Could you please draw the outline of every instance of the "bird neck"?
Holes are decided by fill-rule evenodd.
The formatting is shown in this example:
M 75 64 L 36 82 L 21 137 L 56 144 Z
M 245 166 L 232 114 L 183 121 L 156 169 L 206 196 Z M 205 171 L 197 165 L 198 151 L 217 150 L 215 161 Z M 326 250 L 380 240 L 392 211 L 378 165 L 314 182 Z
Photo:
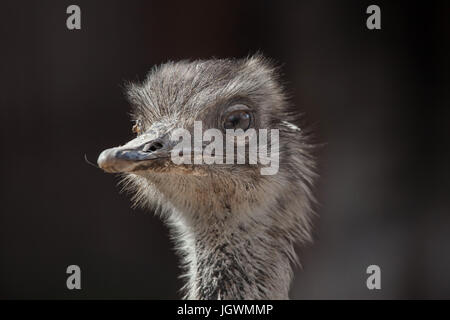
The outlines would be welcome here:
M 190 299 L 287 299 L 289 287 L 292 277 L 292 270 L 290 261 L 294 255 L 292 245 L 277 231 L 276 227 L 267 222 L 263 223 L 250 220 L 246 222 L 232 222 L 226 219 L 214 218 L 206 223 L 199 224 L 187 231 L 183 229 L 184 249 L 184 255 L 187 259 L 188 281 L 186 286 L 188 293 L 186 297 Z

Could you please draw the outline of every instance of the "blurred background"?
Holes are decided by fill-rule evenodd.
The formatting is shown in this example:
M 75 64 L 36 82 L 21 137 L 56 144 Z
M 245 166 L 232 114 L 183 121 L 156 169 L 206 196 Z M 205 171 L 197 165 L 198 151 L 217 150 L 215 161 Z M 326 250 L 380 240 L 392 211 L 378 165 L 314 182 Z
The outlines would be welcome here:
M 0 298 L 17 299 L 88 298 L 178 299 L 181 284 L 178 262 L 166 227 L 150 212 L 130 208 L 129 195 L 119 193 L 118 179 L 87 164 L 83 155 L 94 162 L 102 149 L 123 143 L 132 136 L 128 105 L 124 97 L 122 85 L 126 80 L 142 80 L 151 67 L 169 60 L 221 57 L 244 57 L 259 50 L 280 63 L 295 104 L 315 129 L 318 140 L 327 144 L 320 152 L 320 180 L 317 191 L 320 204 L 313 245 L 299 249 L 304 270 L 297 270 L 291 293 L 292 299 L 381 299 L 450 298 L 450 136 L 449 89 L 450 5 L 447 1 L 420 3 L 401 1 L 98 1 L 45 1 L 3 1 L 1 13 L 0 112 L 1 121 L 0 194 Z M 82 290 L 69 291 L 66 287 L 66 267 L 72 264 L 80 265 L 82 272 Z M 72 4 L 80 5 L 82 30 L 70 31 L 66 28 L 66 8 Z M 382 29 L 374 31 L 366 29 L 366 8 L 372 4 L 380 5 Z M 380 265 L 382 289 L 369 291 L 366 286 L 366 267 L 372 264 Z

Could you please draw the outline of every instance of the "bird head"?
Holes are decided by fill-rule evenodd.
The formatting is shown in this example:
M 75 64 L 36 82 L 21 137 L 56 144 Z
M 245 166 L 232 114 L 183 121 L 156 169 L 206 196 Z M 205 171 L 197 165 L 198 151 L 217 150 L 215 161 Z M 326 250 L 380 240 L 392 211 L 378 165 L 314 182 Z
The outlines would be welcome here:
M 291 118 L 283 89 L 279 82 L 277 70 L 269 61 L 260 55 L 243 59 L 218 59 L 193 61 L 169 62 L 153 69 L 142 83 L 132 83 L 127 86 L 127 95 L 132 107 L 133 127 L 136 137 L 123 145 L 105 150 L 98 157 L 98 166 L 107 172 L 124 174 L 126 185 L 133 189 L 136 201 L 143 203 L 167 202 L 183 211 L 235 211 L 236 207 L 252 207 L 275 199 L 274 194 L 280 193 L 288 181 L 308 174 L 309 164 L 301 130 L 289 122 Z M 261 145 L 261 129 L 267 130 L 266 149 L 277 155 L 277 172 L 270 175 L 261 174 L 261 169 L 269 164 L 258 161 L 249 163 L 250 151 L 248 147 L 251 134 L 257 134 L 257 140 Z M 226 135 L 229 130 L 235 130 L 238 136 L 244 136 L 244 163 L 226 163 L 227 148 Z M 200 164 L 194 157 L 206 154 L 209 145 L 209 155 L 224 160 L 212 162 L 205 158 Z M 270 134 L 272 129 L 279 130 L 277 147 L 273 148 L 274 137 Z M 233 142 L 234 160 L 239 156 L 237 137 Z M 211 149 L 210 142 L 214 142 L 221 134 L 224 140 Z M 180 149 L 181 143 L 189 143 L 191 149 Z M 186 161 L 174 161 L 175 154 Z M 300 171 L 293 167 L 297 165 L 304 167 Z M 207 131 L 209 139 L 204 142 Z M 180 132 L 185 133 L 184 140 Z M 290 159 L 296 153 L 296 159 Z

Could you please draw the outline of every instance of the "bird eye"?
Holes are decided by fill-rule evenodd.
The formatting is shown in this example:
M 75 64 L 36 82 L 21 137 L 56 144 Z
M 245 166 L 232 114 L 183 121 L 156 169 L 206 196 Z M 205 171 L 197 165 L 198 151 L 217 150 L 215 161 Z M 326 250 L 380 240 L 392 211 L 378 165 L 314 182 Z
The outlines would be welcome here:
M 224 129 L 235 129 L 233 130 L 241 129 L 245 131 L 246 130 L 250 127 L 251 121 L 251 114 L 248 112 L 244 110 L 236 110 L 227 114 L 225 118 L 224 119 Z
M 132 128 L 132 132 L 138 135 L 140 134 L 142 129 L 141 128 L 141 124 L 140 120 L 136 120 L 135 123 Z

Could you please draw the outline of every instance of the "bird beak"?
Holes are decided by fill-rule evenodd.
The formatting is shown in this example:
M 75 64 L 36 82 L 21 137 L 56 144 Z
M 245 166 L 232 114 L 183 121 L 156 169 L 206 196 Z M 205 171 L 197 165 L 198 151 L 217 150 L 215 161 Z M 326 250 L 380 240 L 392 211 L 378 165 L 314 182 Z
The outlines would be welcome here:
M 166 159 L 170 157 L 171 145 L 168 135 L 162 137 L 158 137 L 152 132 L 148 133 L 145 133 L 121 146 L 104 150 L 99 156 L 97 162 L 100 168 L 107 172 L 116 173 L 130 172 L 144 169 L 151 166 L 157 159 Z

